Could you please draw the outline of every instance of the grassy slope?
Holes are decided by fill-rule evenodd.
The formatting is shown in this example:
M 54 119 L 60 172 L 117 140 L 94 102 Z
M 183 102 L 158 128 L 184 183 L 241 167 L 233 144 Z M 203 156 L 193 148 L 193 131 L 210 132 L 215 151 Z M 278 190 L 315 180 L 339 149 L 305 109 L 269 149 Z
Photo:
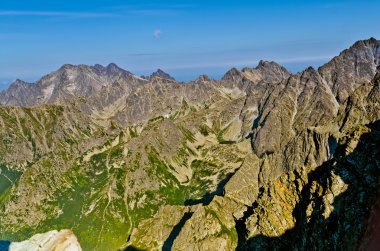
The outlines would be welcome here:
M 54 229 L 72 228 L 84 250 L 116 250 L 125 243 L 133 228 L 137 226 L 141 220 L 151 217 L 158 210 L 161 205 L 182 205 L 188 200 L 196 200 L 213 190 L 213 181 L 209 176 L 217 176 L 219 180 L 224 178 L 227 173 L 223 168 L 223 161 L 215 162 L 205 157 L 217 153 L 218 145 L 215 150 L 206 149 L 196 153 L 186 143 L 192 144 L 196 141 L 194 133 L 181 123 L 176 128 L 185 140 L 172 156 L 173 160 L 184 165 L 189 165 L 193 172 L 191 180 L 185 185 L 180 183 L 173 174 L 173 168 L 161 154 L 165 139 L 160 137 L 160 131 L 156 132 L 161 147 L 157 148 L 148 143 L 144 146 L 146 160 L 130 158 L 123 153 L 125 142 L 121 142 L 103 152 L 93 155 L 88 162 L 83 160 L 84 154 L 76 157 L 70 154 L 69 158 L 76 158 L 66 163 L 72 163 L 60 174 L 49 172 L 39 173 L 42 182 L 48 187 L 59 186 L 40 206 L 46 217 L 35 226 L 25 226 L 21 221 L 19 225 L 6 226 L 0 222 L 0 239 L 21 240 L 27 238 L 36 233 L 44 232 Z M 31 135 L 25 140 L 32 141 L 42 142 L 45 136 L 49 142 L 54 136 L 54 132 L 63 111 L 60 110 L 41 114 L 42 119 L 36 117 L 35 113 L 28 109 L 21 123 L 25 129 L 24 135 Z M 158 181 L 160 185 L 158 189 L 147 189 L 137 192 L 131 196 L 126 196 L 128 187 L 126 181 L 135 169 L 144 169 L 148 175 L 145 179 Z M 0 198 L 0 215 L 6 204 L 13 200 L 14 196 L 8 187 L 8 192 L 3 192 Z M 79 143 L 77 136 L 63 134 L 69 140 L 64 144 L 66 151 Z M 150 121 L 144 130 L 154 130 L 154 126 L 165 120 L 161 118 Z M 9 125 L 17 128 L 18 122 L 11 117 L 8 113 L 4 113 Z M 136 138 L 141 137 L 135 129 L 127 128 L 130 138 Z M 56 168 L 52 160 L 39 171 Z M 138 201 L 144 197 L 143 203 L 137 206 L 132 206 L 131 201 Z M 195 125 L 201 130 L 200 134 L 205 134 L 206 125 Z M 210 130 L 207 134 L 213 134 L 221 137 L 222 133 Z M 45 135 L 35 132 L 40 126 Z M 210 111 L 205 111 L 195 116 L 203 116 Z M 90 134 L 86 127 L 83 135 Z M 186 159 L 194 158 L 190 163 L 186 163 Z M 39 125 L 41 120 L 45 122 L 44 126 Z M 43 131 L 43 127 L 48 127 L 49 131 Z M 52 155 L 49 160 L 59 157 Z M 78 132 L 84 129 L 78 126 Z M 141 157 L 141 153 L 134 156 Z M 192 114 L 188 115 L 192 119 Z

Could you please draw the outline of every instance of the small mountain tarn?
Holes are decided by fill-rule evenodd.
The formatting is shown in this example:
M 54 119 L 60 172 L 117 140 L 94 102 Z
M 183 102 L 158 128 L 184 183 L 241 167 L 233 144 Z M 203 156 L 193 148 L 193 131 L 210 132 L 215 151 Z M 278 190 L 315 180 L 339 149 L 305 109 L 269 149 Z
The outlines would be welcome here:
M 8 251 L 9 249 L 9 247 L 11 243 L 10 241 L 6 241 L 0 240 L 0 251 Z

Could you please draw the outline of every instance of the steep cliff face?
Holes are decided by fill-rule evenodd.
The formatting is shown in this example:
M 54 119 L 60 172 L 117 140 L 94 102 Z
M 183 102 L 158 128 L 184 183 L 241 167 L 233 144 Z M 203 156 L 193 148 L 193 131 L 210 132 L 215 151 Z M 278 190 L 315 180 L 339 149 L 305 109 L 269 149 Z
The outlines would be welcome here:
M 328 84 L 339 102 L 344 102 L 351 93 L 360 85 L 371 80 L 376 72 L 379 70 L 380 62 L 380 46 L 378 40 L 372 38 L 370 39 L 356 42 L 353 46 L 343 52 L 318 70 Z
M 366 239 L 363 235 L 368 227 L 370 230 L 375 222 L 368 221 L 371 210 L 379 196 L 379 163 L 380 123 L 378 122 L 365 126 L 359 126 L 348 135 L 342 138 L 332 159 L 311 170 L 303 169 L 284 174 L 268 186 L 252 208 L 252 214 L 245 218 L 245 225 L 243 239 L 238 247 L 242 250 L 295 249 L 310 249 L 357 250 L 361 244 L 363 250 L 367 250 L 368 246 Z M 367 239 L 376 238 L 375 234 L 369 234 Z
M 189 83 L 179 83 L 162 71 L 158 71 L 148 78 L 140 78 L 112 64 L 108 66 L 75 66 L 67 65 L 43 78 L 34 85 L 18 81 L 0 95 L 0 102 L 6 105 L 0 107 L 0 181 L 5 181 L 0 187 L 0 238 L 20 241 L 34 234 L 54 229 L 72 228 L 84 250 L 115 250 L 119 248 L 157 250 L 233 250 L 305 248 L 315 247 L 325 249 L 330 247 L 352 249 L 370 244 L 377 231 L 369 229 L 371 219 L 376 219 L 375 209 L 379 188 L 378 140 L 380 112 L 379 40 L 370 39 L 358 42 L 318 70 L 311 68 L 294 75 L 274 62 L 261 61 L 256 68 L 230 69 L 221 80 L 213 80 L 204 75 Z M 45 89 L 54 85 L 51 92 Z

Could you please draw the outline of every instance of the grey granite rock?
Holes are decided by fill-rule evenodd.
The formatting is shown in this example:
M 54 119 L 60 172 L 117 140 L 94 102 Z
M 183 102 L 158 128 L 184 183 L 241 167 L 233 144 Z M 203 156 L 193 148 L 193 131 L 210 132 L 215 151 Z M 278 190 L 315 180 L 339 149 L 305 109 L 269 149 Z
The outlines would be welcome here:
M 6 185 L 0 186 L 0 236 L 11 236 L 20 231 L 34 232 L 51 224 L 73 227 L 85 248 L 100 250 L 114 249 L 128 246 L 141 249 L 206 250 L 228 250 L 249 248 L 258 242 L 262 247 L 273 242 L 274 249 L 281 247 L 282 240 L 305 238 L 305 243 L 323 248 L 329 247 L 326 243 L 341 244 L 346 247 L 361 240 L 359 234 L 344 238 L 343 230 L 324 225 L 325 220 L 333 222 L 335 217 L 356 224 L 364 231 L 368 223 L 363 223 L 368 215 L 363 203 L 371 201 L 378 190 L 376 143 L 364 135 L 370 134 L 376 140 L 378 128 L 371 125 L 380 119 L 380 106 L 379 40 L 371 39 L 358 42 L 317 70 L 310 67 L 296 75 L 274 62 L 260 61 L 256 68 L 231 69 L 219 81 L 204 76 L 187 83 L 181 83 L 159 70 L 150 77 L 141 78 L 112 64 L 107 66 L 65 65 L 33 84 L 17 81 L 0 94 L 0 148 L 1 180 Z M 332 235 L 325 235 L 324 241 L 315 239 L 309 219 Z M 335 201 L 341 195 L 347 196 L 340 206 L 355 205 L 347 214 L 338 207 L 334 209 Z M 341 218 L 334 210 L 347 217 L 355 214 L 362 223 Z M 351 190 L 348 182 L 354 182 L 358 190 Z M 293 244 L 301 249 L 306 248 L 301 241 Z M 361 135 L 365 140 L 367 148 L 362 146 Z M 366 175 L 355 174 L 356 168 Z M 305 235 L 296 236 L 299 230 Z

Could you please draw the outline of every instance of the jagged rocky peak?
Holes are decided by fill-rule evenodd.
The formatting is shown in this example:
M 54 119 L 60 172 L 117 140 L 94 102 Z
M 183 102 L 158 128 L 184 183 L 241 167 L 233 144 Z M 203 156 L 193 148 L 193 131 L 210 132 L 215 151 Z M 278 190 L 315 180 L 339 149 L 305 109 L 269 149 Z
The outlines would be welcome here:
M 276 62 L 272 61 L 262 60 L 260 60 L 256 68 L 257 69 L 280 69 L 284 71 L 287 71 L 287 69 L 281 65 Z
M 242 77 L 243 76 L 242 72 L 238 69 L 234 67 L 233 68 L 226 72 L 224 76 L 223 75 L 222 80 L 229 81 L 227 80 L 234 81 L 238 78 Z
M 175 80 L 172 76 L 160 69 L 158 69 L 158 70 L 151 74 L 150 77 L 151 78 L 157 77 L 160 78 L 170 80 L 176 81 Z
M 101 64 L 96 64 L 90 68 L 93 69 L 97 74 L 104 75 L 113 76 L 121 74 L 124 74 L 132 76 L 133 74 L 130 72 L 125 70 L 114 63 L 111 63 L 106 66 L 100 65 Z
M 18 79 L 16 79 L 10 86 L 9 88 L 11 89 L 15 89 L 22 88 L 26 86 L 30 85 L 30 83 L 28 83 L 22 80 Z
M 99 64 L 92 66 L 81 64 L 77 65 L 67 64 L 62 65 L 59 69 L 44 76 L 34 84 L 28 85 L 20 81 L 16 81 L 13 86 L 1 93 L 0 98 L 0 104 L 28 106 L 44 103 L 64 103 L 68 100 L 79 97 L 88 97 L 99 92 L 105 86 L 110 86 L 116 81 L 123 85 L 123 89 L 127 90 L 133 86 L 141 83 L 142 79 L 124 70 L 113 63 L 105 67 Z
M 366 40 L 360 40 L 354 43 L 353 46 L 354 47 L 366 46 L 373 47 L 375 49 L 380 47 L 380 40 L 375 39 L 377 38 L 372 37 Z
M 43 79 L 48 76 L 50 75 L 59 74 L 63 75 L 66 74 L 71 74 L 75 72 L 77 73 L 85 71 L 91 70 L 91 67 L 84 64 L 75 65 L 71 64 L 63 64 L 58 70 L 54 71 L 47 75 L 41 78 Z
M 255 68 L 249 68 L 247 67 L 242 69 L 242 71 L 243 75 L 254 82 L 258 82 L 262 80 L 263 81 L 267 83 L 277 83 L 282 81 L 288 78 L 292 75 L 291 74 L 286 68 L 277 63 L 273 61 L 260 60 L 258 64 Z
M 76 67 L 75 65 L 69 64 L 65 64 L 61 66 L 58 70 L 58 71 L 62 71 L 72 69 Z
M 345 50 L 341 53 L 341 55 L 347 53 L 353 53 L 358 54 L 359 57 L 367 56 L 369 57 L 373 57 L 374 62 L 377 67 L 379 67 L 380 65 L 380 41 L 372 37 L 366 40 L 360 40 L 354 43 L 349 49 Z
M 95 64 L 95 65 L 91 67 L 97 74 L 106 74 L 107 70 L 107 67 L 104 66 L 100 64 Z
M 131 73 L 121 68 L 117 65 L 115 63 L 111 63 L 106 66 L 104 66 L 100 64 L 95 64 L 94 66 L 90 66 L 85 64 L 74 65 L 70 64 L 65 64 L 61 66 L 58 70 L 51 73 L 51 74 L 58 73 L 63 73 L 74 72 L 78 73 L 87 72 L 94 73 L 98 75 L 107 75 L 112 76 L 117 75 L 121 73 L 131 74 Z
M 264 80 L 274 82 L 279 82 L 289 77 L 290 77 L 291 74 L 286 68 L 279 64 L 273 61 L 269 61 L 261 60 L 258 65 L 255 69 L 261 73 L 264 77 Z
M 203 74 L 204 75 L 200 75 L 197 80 L 197 81 L 206 82 L 211 80 L 208 76 Z
M 264 60 L 260 60 L 256 68 L 255 69 L 263 71 L 269 71 L 280 72 L 284 72 L 290 75 L 291 73 L 283 66 L 277 63 L 278 62 Z
M 7 90 L 4 90 L 0 92 L 0 105 L 29 105 L 31 101 L 32 103 L 33 101 L 33 95 L 34 93 L 33 88 L 35 85 L 31 83 L 28 83 L 19 79 L 17 79 L 11 84 Z
M 92 67 L 95 69 L 101 71 L 105 69 L 106 69 L 103 65 L 99 64 L 96 64 Z
M 107 73 L 111 75 L 114 74 L 122 73 L 126 73 L 126 71 L 118 66 L 114 63 L 110 63 L 106 68 L 107 69 Z
M 316 70 L 311 66 L 308 67 L 303 71 L 298 74 L 301 74 L 301 77 L 307 78 L 307 77 L 311 78 L 309 77 L 314 77 L 319 74 L 317 70 Z
M 81 64 L 79 65 L 68 64 L 64 64 L 58 69 L 42 77 L 37 83 L 42 84 L 52 81 L 52 80 L 57 81 L 59 80 L 62 81 L 65 79 L 70 78 L 70 77 L 81 73 L 86 72 L 91 69 L 89 66 Z
M 379 69 L 380 59 L 380 41 L 373 38 L 366 40 L 361 40 L 355 43 L 349 48 L 340 53 L 340 55 L 335 57 L 329 62 L 318 69 L 318 70 L 329 85 L 340 104 L 343 103 L 352 92 L 360 85 L 371 80 Z

